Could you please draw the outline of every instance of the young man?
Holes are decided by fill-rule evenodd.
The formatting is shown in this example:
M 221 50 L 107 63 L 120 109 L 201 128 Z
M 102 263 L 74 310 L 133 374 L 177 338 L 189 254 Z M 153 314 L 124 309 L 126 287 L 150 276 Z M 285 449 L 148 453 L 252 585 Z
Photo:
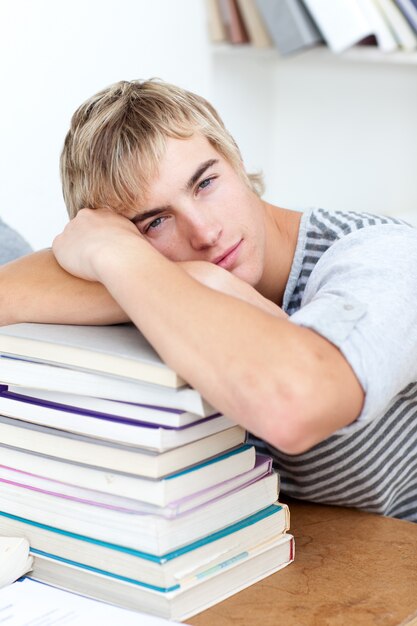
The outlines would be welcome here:
M 75 112 L 61 158 L 63 190 L 71 221 L 53 243 L 53 253 L 43 252 L 8 266 L 0 276 L 3 292 L 14 282 L 14 302 L 2 308 L 2 323 L 21 321 L 108 323 L 131 319 L 147 337 L 165 361 L 221 411 L 252 432 L 259 446 L 273 454 L 282 478 L 282 490 L 300 498 L 351 506 L 417 521 L 417 358 L 417 231 L 393 219 L 360 214 L 314 210 L 302 214 L 270 205 L 260 198 L 259 177 L 247 174 L 236 146 L 214 109 L 204 99 L 171 85 L 156 81 L 117 83 L 87 101 Z

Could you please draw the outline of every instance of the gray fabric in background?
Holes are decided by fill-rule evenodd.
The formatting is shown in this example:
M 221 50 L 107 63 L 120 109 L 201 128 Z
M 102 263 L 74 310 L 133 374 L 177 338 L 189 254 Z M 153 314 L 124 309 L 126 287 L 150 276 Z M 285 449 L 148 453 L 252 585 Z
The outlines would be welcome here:
M 30 246 L 18 233 L 8 226 L 0 219 L 0 265 L 8 262 L 33 251 Z

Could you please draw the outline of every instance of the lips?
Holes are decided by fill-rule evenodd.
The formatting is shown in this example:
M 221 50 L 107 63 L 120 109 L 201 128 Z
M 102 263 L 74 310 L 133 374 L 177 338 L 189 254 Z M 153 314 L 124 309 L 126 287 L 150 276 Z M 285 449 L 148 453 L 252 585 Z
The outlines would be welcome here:
M 239 242 L 232 246 L 214 259 L 213 259 L 212 263 L 227 268 L 233 263 L 236 256 L 242 240 L 239 241 Z

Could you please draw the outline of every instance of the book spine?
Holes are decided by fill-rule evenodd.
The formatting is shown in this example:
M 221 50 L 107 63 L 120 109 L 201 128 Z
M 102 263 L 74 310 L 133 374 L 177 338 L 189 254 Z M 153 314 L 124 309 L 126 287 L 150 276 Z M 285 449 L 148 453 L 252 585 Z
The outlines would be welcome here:
M 368 36 L 373 34 L 368 21 L 361 8 L 357 0 L 332 0 L 331 3 L 326 0 L 305 0 L 303 1 L 317 25 L 330 49 L 336 53 L 341 53 L 359 42 Z
M 267 28 L 256 5 L 255 0 L 237 0 L 240 12 L 243 20 L 251 43 L 258 48 L 272 47 L 272 41 Z
M 413 4 L 412 0 L 396 0 L 397 5 L 407 20 L 412 29 L 417 33 L 417 0 L 416 1 L 416 5 Z
M 299 0 L 284 0 L 281 2 L 278 0 L 257 0 L 257 5 L 260 12 L 274 42 L 280 53 L 285 56 L 315 45 L 321 41 L 321 36 L 307 12 Z
M 219 0 L 221 13 L 229 41 L 233 44 L 240 44 L 249 43 L 249 37 L 246 31 L 236 0 Z

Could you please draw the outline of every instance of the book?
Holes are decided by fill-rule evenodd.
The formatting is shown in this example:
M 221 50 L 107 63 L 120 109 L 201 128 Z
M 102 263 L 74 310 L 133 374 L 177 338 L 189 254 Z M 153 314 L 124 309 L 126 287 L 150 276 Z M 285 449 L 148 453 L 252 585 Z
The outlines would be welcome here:
M 153 410 L 160 408 L 172 414 L 172 420 L 176 409 L 179 426 L 195 420 L 195 415 L 206 417 L 218 412 L 202 398 L 198 391 L 187 386 L 176 389 L 91 372 L 76 370 L 56 365 L 44 364 L 0 354 L 0 382 L 13 386 L 18 386 L 32 389 L 32 395 L 35 389 L 40 391 L 64 393 L 76 396 L 83 396 L 90 407 L 98 406 L 96 399 L 102 400 L 99 410 L 114 412 L 112 405 L 105 404 L 104 400 L 122 403 L 116 411 L 122 411 L 125 417 L 134 416 L 139 408 L 147 408 Z M 182 412 L 194 414 L 191 420 L 189 415 L 180 416 Z M 147 413 L 147 421 L 152 419 Z M 161 413 L 157 419 L 162 419 Z
M 0 482 L 42 493 L 92 505 L 102 506 L 116 510 L 145 515 L 155 515 L 170 519 L 175 518 L 237 490 L 246 487 L 263 477 L 271 473 L 271 459 L 258 454 L 255 466 L 251 469 L 226 480 L 222 480 L 202 490 L 200 483 L 189 496 L 179 497 L 177 493 L 171 501 L 161 506 L 137 499 L 129 498 L 119 495 L 105 493 L 59 482 L 55 480 L 26 473 L 0 465 Z M 169 482 L 169 478 L 161 481 Z M 155 487 L 159 485 L 154 481 Z
M 223 22 L 221 13 L 219 5 L 219 0 L 205 0 L 207 17 L 209 37 L 211 42 L 214 43 L 224 42 L 227 41 L 227 35 L 225 26 Z
M 289 514 L 287 505 L 274 504 L 254 514 L 179 549 L 160 556 L 126 548 L 106 542 L 98 541 L 86 536 L 69 533 L 57 528 L 35 524 L 28 520 L 4 517 L 0 516 L 0 534 L 12 532 L 29 540 L 32 554 L 46 553 L 93 568 L 107 571 L 112 574 L 136 580 L 153 587 L 160 591 L 170 591 L 186 583 L 190 579 L 213 567 L 217 567 L 226 561 L 245 552 L 253 551 L 256 546 L 277 537 L 287 531 L 289 526 Z
M 374 0 L 377 4 L 385 17 L 392 31 L 394 36 L 397 40 L 400 47 L 407 51 L 413 51 L 417 49 L 417 35 L 413 30 L 400 10 L 396 5 L 393 0 Z
M 138 513 L 133 510 L 120 510 L 109 504 L 80 502 L 72 499 L 2 482 L 0 486 L 1 517 L 14 517 L 79 535 L 84 535 L 93 539 L 156 555 L 163 555 L 237 522 L 276 502 L 278 497 L 278 479 L 274 472 L 248 485 L 224 495 L 195 509 L 170 519 L 159 516 Z
M 32 566 L 33 558 L 29 556 L 29 541 L 23 536 L 8 536 L 8 533 L 0 532 L 0 565 L 0 588 L 9 585 L 28 572 Z
M 38 399 L 42 405 L 53 407 L 58 404 L 75 411 L 95 415 L 116 416 L 130 423 L 130 421 L 170 428 L 180 428 L 195 424 L 205 418 L 217 417 L 221 414 L 214 411 L 208 415 L 201 415 L 179 409 L 127 402 L 61 392 L 26 387 L 14 385 L 4 385 L 0 385 L 0 392 L 5 398 L 16 393 L 19 397 L 27 395 L 29 403 L 33 399 L 34 404 Z M 0 358 L 0 367 L 3 362 Z M 11 392 L 5 395 L 5 391 Z
M 258 48 L 262 48 L 271 47 L 273 44 L 268 30 L 256 4 L 256 0 L 237 0 L 238 7 L 246 29 L 251 44 Z
M 93 496 L 88 499 L 87 492 L 93 492 L 96 499 L 100 493 L 139 501 L 150 506 L 166 507 L 171 503 L 178 503 L 189 497 L 213 488 L 222 489 L 225 482 L 235 479 L 239 482 L 242 475 L 255 470 L 247 479 L 256 478 L 268 472 L 270 468 L 270 462 L 264 467 L 266 457 L 260 456 L 255 463 L 255 447 L 245 444 L 198 464 L 169 475 L 161 479 L 149 479 L 126 473 L 114 472 L 92 466 L 68 462 L 0 445 L 0 476 L 4 480 L 52 491 L 76 495 L 79 488 L 79 498 L 94 500 Z
M 115 414 L 102 413 L 98 411 L 82 409 L 75 406 L 38 398 L 35 393 L 30 395 L 8 390 L 7 386 L 0 385 L 0 415 L 68 432 L 118 443 L 163 451 L 189 443 L 232 427 L 236 424 L 220 414 L 207 418 L 201 418 L 191 424 L 184 426 L 162 426 L 132 419 L 127 419 Z M 155 410 L 153 414 L 159 413 Z
M 95 623 L 104 626 L 119 624 L 126 626 L 163 626 L 174 622 L 146 614 L 128 610 L 90 599 L 77 594 L 68 592 L 25 578 L 17 584 L 8 587 L 0 591 L 0 611 L 3 621 L 10 626 L 52 626 L 52 624 L 61 624 L 79 626 L 90 626 Z
M 249 43 L 249 37 L 240 13 L 236 0 L 218 0 L 221 17 L 224 25 L 228 41 L 233 44 L 242 44 Z
M 292 535 L 286 534 L 260 546 L 252 553 L 246 553 L 204 573 L 184 586 L 169 592 L 158 592 L 136 581 L 108 574 L 104 570 L 99 572 L 77 564 L 65 562 L 45 554 L 35 554 L 34 565 L 30 578 L 90 597 L 135 610 L 143 611 L 169 619 L 184 620 L 279 570 L 294 560 L 294 541 Z
M 348 49 L 358 43 L 365 38 L 373 35 L 372 28 L 358 1 L 359 0 L 333 0 L 329 2 L 326 0 L 303 0 L 306 6 L 327 44 L 333 52 L 340 53 Z
M 379 49 L 384 52 L 391 52 L 398 49 L 398 44 L 384 16 L 381 12 L 375 0 L 358 0 L 361 9 L 369 23 Z M 361 42 L 363 45 L 364 41 Z
M 4 445 L 74 462 L 152 478 L 158 478 L 175 472 L 202 461 L 240 445 L 245 441 L 246 435 L 245 430 L 238 425 L 179 447 L 161 453 L 148 449 L 124 445 L 66 432 L 6 417 L 0 415 L 0 441 Z
M 0 483 L 4 483 L 85 503 L 138 513 L 158 515 L 170 519 L 194 509 L 208 502 L 213 501 L 224 495 L 253 483 L 260 478 L 271 473 L 271 459 L 257 454 L 255 466 L 228 479 L 223 478 L 207 488 L 201 488 L 201 484 L 193 482 L 193 491 L 187 495 L 181 497 L 177 493 L 171 497 L 170 501 L 161 505 L 118 494 L 111 494 L 57 481 L 53 479 L 24 472 L 5 466 L 0 466 Z M 174 482 L 169 477 L 160 481 L 149 481 L 157 488 L 160 482 Z M 187 475 L 189 471 L 185 470 L 182 474 Z M 138 482 L 146 482 L 140 478 Z M 140 491 L 137 496 L 141 495 Z
M 417 33 L 417 0 L 396 0 L 397 5 L 405 16 L 414 32 Z
M 312 47 L 322 42 L 321 34 L 300 0 L 256 0 L 257 6 L 273 41 L 281 54 L 284 56 Z
M 184 381 L 160 359 L 156 352 L 133 324 L 124 324 L 108 326 L 93 326 L 23 323 L 0 327 L 0 353 L 19 356 L 35 360 L 89 370 L 176 388 L 185 385 Z

